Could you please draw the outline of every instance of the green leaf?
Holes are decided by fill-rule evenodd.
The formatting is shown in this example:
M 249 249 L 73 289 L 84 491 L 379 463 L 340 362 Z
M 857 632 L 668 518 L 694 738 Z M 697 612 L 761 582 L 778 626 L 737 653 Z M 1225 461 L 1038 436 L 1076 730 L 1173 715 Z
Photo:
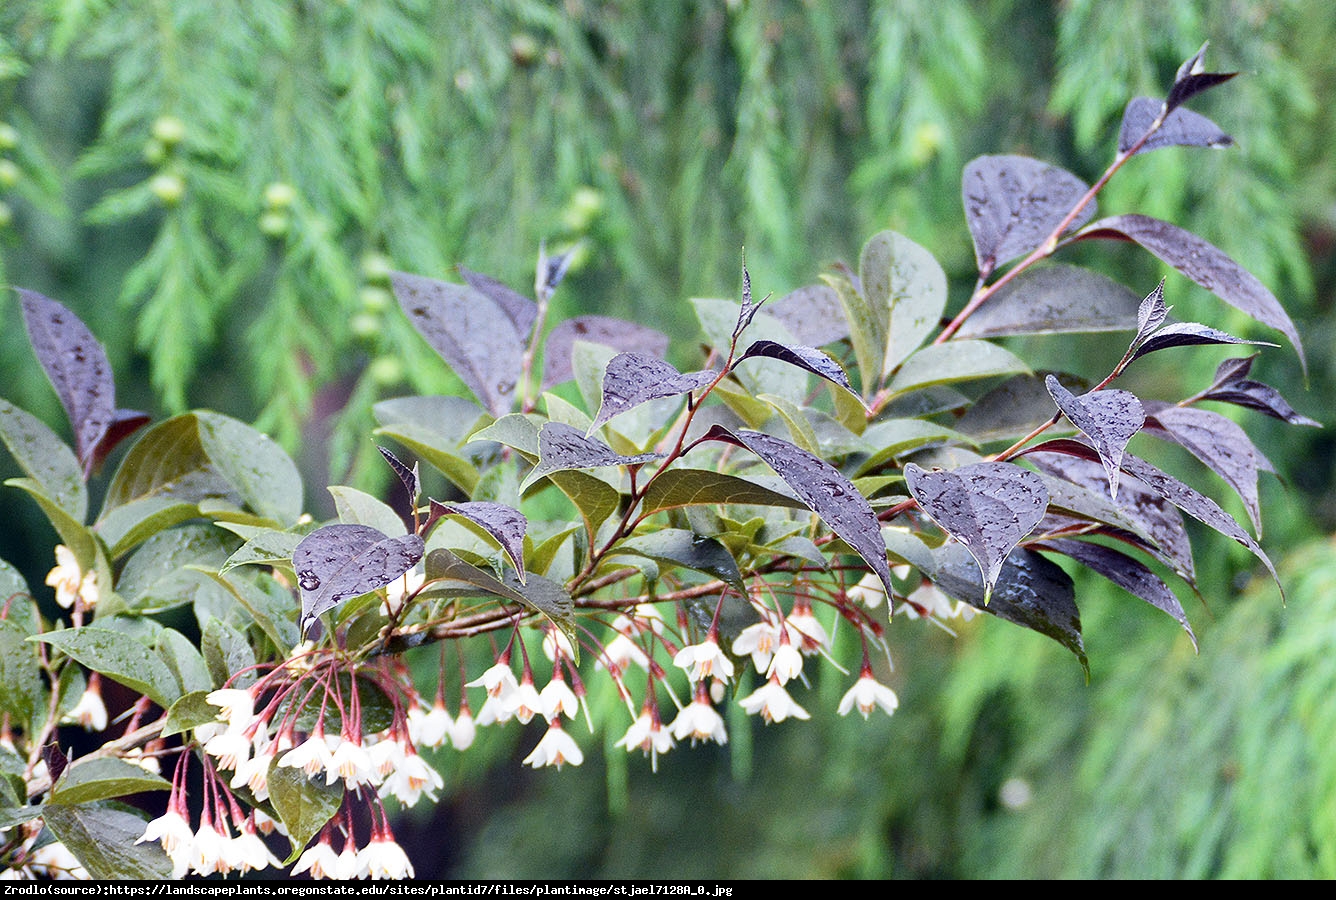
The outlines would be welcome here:
M 577 508 L 591 536 L 596 535 L 604 522 L 619 510 L 622 500 L 621 493 L 606 482 L 592 475 L 576 470 L 553 472 L 547 477 Z
M 212 686 L 211 677 L 206 663 L 201 654 L 192 641 L 180 632 L 170 628 L 164 628 L 157 636 L 155 648 L 175 678 L 182 695 L 192 692 L 209 690 Z
M 947 282 L 945 273 L 934 256 L 921 245 L 893 231 L 883 231 L 872 237 L 864 247 L 860 261 L 860 279 L 870 311 L 877 316 L 886 341 L 880 375 L 884 379 L 938 327 L 947 299 Z
M 112 559 L 117 559 L 145 540 L 180 523 L 201 516 L 198 504 L 184 502 L 168 496 L 147 496 L 107 511 L 98 522 L 97 530 L 109 547 L 109 553 Z
M 167 737 L 192 730 L 198 726 L 218 721 L 219 707 L 209 703 L 206 698 L 212 688 L 193 691 L 182 696 L 169 708 L 166 722 L 163 728 L 162 737 Z
M 0 618 L 0 686 L 0 709 L 10 714 L 26 727 L 36 724 L 36 716 L 45 714 L 48 695 L 35 647 L 26 641 L 28 634 L 17 622 Z
M 339 520 L 343 524 L 356 524 L 369 526 L 389 536 L 404 534 L 406 530 L 404 520 L 389 506 L 375 497 L 354 488 L 335 485 L 327 488 L 334 500 Z
M 95 568 L 98 574 L 98 583 L 104 598 L 110 593 L 109 588 L 114 582 L 103 550 L 94 532 L 72 516 L 43 493 L 39 484 L 28 478 L 8 479 L 5 484 L 25 491 L 37 502 L 61 538 L 61 542 L 70 549 L 85 572 Z
M 52 790 L 50 802 L 68 805 L 86 803 L 148 791 L 169 790 L 172 784 L 162 777 L 128 761 L 111 757 L 94 757 L 77 761 L 68 767 Z
M 87 494 L 81 468 L 72 450 L 45 424 L 27 412 L 0 399 L 0 437 L 20 467 L 40 488 L 43 494 L 75 520 L 83 523 L 87 513 Z
M 187 504 L 221 500 L 234 507 L 247 506 L 258 515 L 290 526 L 301 515 L 302 495 L 301 479 L 294 463 L 268 436 L 234 419 L 210 412 L 183 414 L 158 424 L 145 433 L 127 453 L 110 484 L 101 516 L 105 519 L 111 510 L 144 497 L 168 497 Z
M 1077 266 L 1054 265 L 1025 271 L 1002 287 L 981 307 L 969 317 L 957 333 L 958 338 L 991 338 L 1009 335 L 1098 332 L 1136 329 L 1140 298 L 1129 288 L 1101 274 Z
M 958 340 L 926 347 L 909 357 L 887 387 L 892 397 L 932 386 L 986 377 L 1030 371 L 1028 366 L 1011 352 L 985 341 Z
M 467 442 L 491 441 L 499 443 L 517 450 L 531 461 L 537 460 L 539 453 L 539 432 L 545 421 L 540 415 L 513 413 L 502 417 L 471 435 Z
M 643 511 L 647 513 L 679 507 L 697 505 L 751 505 L 806 509 L 807 505 L 792 495 L 767 487 L 756 480 L 716 472 L 712 470 L 673 468 L 660 473 L 646 490 L 643 499 Z
M 248 507 L 258 514 L 288 525 L 294 524 L 302 513 L 303 489 L 300 475 L 295 464 L 283 449 L 267 435 L 237 420 L 212 412 L 196 412 L 199 440 L 206 455 L 232 486 L 236 487 Z
M 648 534 L 633 536 L 622 541 L 615 546 L 614 553 L 630 553 L 650 558 L 658 562 L 699 571 L 725 582 L 743 595 L 747 592 L 735 559 L 719 541 L 681 529 L 668 528 Z
M 144 834 L 147 822 L 139 816 L 121 809 L 86 804 L 72 805 L 50 803 L 45 806 L 43 817 L 46 824 L 83 865 L 92 877 L 99 880 L 118 880 L 163 881 L 172 873 L 172 864 L 157 842 L 134 843 Z
M 290 568 L 292 554 L 305 535 L 274 529 L 264 529 L 252 535 L 243 546 L 235 551 L 221 567 L 218 574 L 225 574 L 231 569 L 246 565 L 261 565 L 268 566 L 285 565 Z
M 219 572 L 200 570 L 200 574 L 211 579 L 226 590 L 273 642 L 277 651 L 286 656 L 301 639 L 297 626 L 291 614 L 298 610 L 290 592 L 271 578 L 265 578 L 258 584 L 239 575 L 225 576 Z
M 869 398 L 877 386 L 876 374 L 881 371 L 884 360 L 887 333 L 884 321 L 858 288 L 847 278 L 836 275 L 822 275 L 823 280 L 836 292 L 849 327 L 850 339 L 861 380 L 863 398 Z
M 311 780 L 300 768 L 280 767 L 276 758 L 270 765 L 267 781 L 271 802 L 288 835 L 293 849 L 284 864 L 289 865 L 295 861 L 309 842 L 337 812 L 343 800 L 344 790 L 341 781 L 327 786 L 323 780 Z
M 774 394 L 762 393 L 756 398 L 767 403 L 776 411 L 787 427 L 793 444 L 811 453 L 821 455 L 821 450 L 817 436 L 811 424 L 798 406 Z
M 250 645 L 243 634 L 217 618 L 209 618 L 206 622 L 201 640 L 201 649 L 211 675 L 213 686 L 247 687 L 257 679 L 254 670 L 256 661 Z
M 951 443 L 972 447 L 977 446 L 971 438 L 948 427 L 920 419 L 886 419 L 874 423 L 865 430 L 863 436 L 865 442 L 876 449 L 866 460 L 859 464 L 855 474 L 860 474 L 871 471 L 903 455 L 926 446 Z
M 41 623 L 36 601 L 32 596 L 26 581 L 20 572 L 14 566 L 0 558 L 0 607 L 4 608 L 5 614 L 4 619 L 21 627 L 28 634 L 35 634 L 41 629 Z
M 175 677 L 162 660 L 144 644 L 122 633 L 104 627 L 100 624 L 46 633 L 28 639 L 50 644 L 88 668 L 145 695 L 165 709 L 181 695 Z
M 184 568 L 192 564 L 215 570 L 226 561 L 236 538 L 210 525 L 190 524 L 182 527 L 159 533 L 145 541 L 126 563 L 118 583 L 118 591 L 130 609 L 139 612 L 156 612 L 193 602 L 195 594 L 202 584 L 197 574 Z

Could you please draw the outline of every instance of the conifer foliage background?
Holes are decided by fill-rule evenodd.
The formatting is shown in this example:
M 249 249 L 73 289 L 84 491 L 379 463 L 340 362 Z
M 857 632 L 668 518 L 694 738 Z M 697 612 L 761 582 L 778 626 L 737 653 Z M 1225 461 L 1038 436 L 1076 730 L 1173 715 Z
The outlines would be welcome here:
M 1336 123 L 1323 101 L 1336 79 L 1336 15 L 1322 2 L 837 2 L 833 0 L 685 0 L 674 2 L 361 0 L 357 2 L 13 0 L 0 6 L 0 282 L 40 290 L 74 308 L 109 348 L 125 404 L 163 413 L 208 406 L 255 422 L 301 454 L 318 478 L 367 477 L 369 405 L 390 389 L 449 390 L 449 375 L 398 314 L 384 282 L 387 267 L 445 278 L 458 263 L 524 288 L 539 241 L 580 248 L 557 313 L 600 312 L 638 319 L 680 337 L 695 328 L 686 297 L 734 295 L 742 247 L 757 287 L 778 294 L 808 282 L 830 261 L 855 255 L 864 235 L 889 226 L 932 249 L 954 275 L 969 280 L 974 265 L 960 207 L 960 168 L 978 153 L 1022 153 L 1052 160 L 1089 179 L 1107 164 L 1127 97 L 1160 92 L 1178 62 L 1210 39 L 1214 61 L 1245 75 L 1202 107 L 1238 141 L 1228 152 L 1163 151 L 1138 159 L 1108 189 L 1105 210 L 1134 209 L 1179 223 L 1219 245 L 1275 290 L 1303 331 L 1313 374 L 1306 387 L 1284 353 L 1263 358 L 1267 379 L 1318 419 L 1332 392 Z M 669 759 L 654 779 L 620 757 L 551 779 L 459 760 L 439 871 L 419 875 L 762 876 L 1336 876 L 1336 770 L 1326 749 L 1336 733 L 1336 607 L 1331 436 L 1314 429 L 1286 436 L 1261 426 L 1256 441 L 1296 483 L 1269 483 L 1268 545 L 1290 549 L 1290 608 L 1258 584 L 1235 600 L 1235 574 L 1247 567 L 1228 547 L 1203 565 L 1202 656 L 1150 614 L 1090 628 L 1095 679 L 1086 687 L 1069 659 L 1014 629 L 973 627 L 954 640 L 910 623 L 890 629 L 903 703 L 894 719 L 873 724 L 833 722 L 834 696 L 814 721 L 702 759 Z M 55 402 L 17 327 L 0 330 L 0 369 L 8 399 L 58 422 Z M 1162 273 L 1150 259 L 1128 254 L 1117 274 L 1128 284 L 1152 286 Z M 1216 358 L 1143 376 L 1204 386 Z M 1026 351 L 1067 367 L 1082 350 L 1055 338 Z M 1205 294 L 1174 275 L 1167 286 L 1185 319 Z M 39 570 L 22 543 L 9 534 L 4 556 Z

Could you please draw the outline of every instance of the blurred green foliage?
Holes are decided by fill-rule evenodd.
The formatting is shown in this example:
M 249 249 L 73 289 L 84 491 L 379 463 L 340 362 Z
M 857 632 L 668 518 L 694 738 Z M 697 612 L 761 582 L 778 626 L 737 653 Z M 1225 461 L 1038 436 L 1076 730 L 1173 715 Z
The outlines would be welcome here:
M 369 405 L 390 390 L 447 391 L 451 376 L 402 319 L 384 286 L 387 267 L 442 277 L 457 263 L 524 287 L 539 241 L 581 249 L 556 311 L 619 314 L 680 336 L 694 328 L 687 297 L 735 295 L 742 247 L 758 291 L 778 294 L 812 281 L 826 263 L 854 255 L 867 233 L 891 226 L 933 250 L 952 276 L 957 307 L 972 286 L 973 261 L 960 207 L 959 171 L 978 153 L 1028 153 L 1092 179 L 1109 162 L 1126 99 L 1162 93 L 1177 64 L 1210 39 L 1212 66 L 1245 74 L 1195 105 L 1237 139 L 1230 151 L 1164 150 L 1135 159 L 1102 196 L 1104 212 L 1141 212 L 1174 221 L 1217 244 L 1271 287 L 1300 325 L 1310 356 L 1310 385 L 1285 350 L 1268 351 L 1254 371 L 1317 419 L 1333 385 L 1336 175 L 1328 160 L 1336 129 L 1321 92 L 1336 79 L 1336 17 L 1323 2 L 1037 2 L 761 0 L 671 2 L 362 0 L 353 3 L 15 0 L 0 9 L 0 282 L 37 289 L 71 306 L 106 343 L 119 378 L 120 404 L 164 412 L 206 406 L 256 422 L 302 455 L 315 482 L 370 478 Z M 458 827 L 437 874 L 664 876 L 1184 876 L 1331 877 L 1336 874 L 1336 776 L 1326 744 L 1336 731 L 1331 663 L 1336 568 L 1330 543 L 1317 542 L 1290 556 L 1288 610 L 1267 587 L 1231 599 L 1250 562 L 1222 545 L 1199 562 L 1209 612 L 1191 611 L 1204 651 L 1196 659 L 1172 626 L 1113 596 L 1086 604 L 1095 680 L 1087 687 L 1062 652 L 995 622 L 951 638 L 913 625 L 891 629 L 903 706 L 891 721 L 836 724 L 834 685 L 815 685 L 825 715 L 756 734 L 756 747 L 668 755 L 654 778 L 618 750 L 575 772 L 518 774 L 501 739 L 492 752 L 452 761 L 459 793 L 446 810 Z M 1272 556 L 1336 527 L 1331 437 L 1252 419 L 1249 429 L 1291 486 L 1263 485 Z M 4 397 L 57 423 L 57 407 L 17 326 L 0 332 Z M 1223 352 L 1201 351 L 1132 373 L 1160 396 L 1203 388 Z M 1172 273 L 1165 291 L 1177 314 L 1262 338 L 1201 290 Z M 1131 249 L 1099 258 L 1106 271 L 1144 293 L 1164 267 Z M 1065 368 L 1093 358 L 1076 337 L 1027 342 L 1026 359 Z M 1028 785 L 1032 799 L 1014 810 L 998 798 L 1011 777 Z

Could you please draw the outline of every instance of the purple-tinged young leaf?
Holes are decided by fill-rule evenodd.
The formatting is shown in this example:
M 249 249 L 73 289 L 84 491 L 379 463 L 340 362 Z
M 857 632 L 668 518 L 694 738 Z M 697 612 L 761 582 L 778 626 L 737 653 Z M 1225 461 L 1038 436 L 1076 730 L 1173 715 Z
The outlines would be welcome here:
M 1127 442 L 1142 428 L 1145 418 L 1141 402 L 1133 393 L 1121 390 L 1102 390 L 1076 396 L 1061 385 L 1054 375 L 1046 376 L 1046 386 L 1058 407 L 1077 428 L 1087 435 L 1098 452 L 1108 476 L 1110 497 L 1117 498 L 1119 468 Z
M 927 471 L 913 463 L 905 464 L 904 471 L 906 485 L 921 509 L 949 534 L 960 542 L 975 559 L 983 578 L 983 603 L 987 605 L 1008 554 L 1040 523 L 1048 504 L 1048 493 L 1041 478 L 1033 472 L 1008 462 L 979 462 L 948 471 Z
M 1229 147 L 1234 140 L 1208 118 L 1185 108 L 1179 108 L 1169 114 L 1161 126 L 1136 152 L 1142 153 L 1168 146 L 1195 146 L 1217 148 Z M 1132 99 L 1125 110 L 1119 137 L 1119 153 L 1126 153 L 1149 129 L 1163 109 L 1163 102 L 1146 96 Z
M 1170 308 L 1164 303 L 1163 292 L 1165 281 L 1163 277 L 1157 287 L 1141 301 L 1137 315 L 1137 333 L 1131 345 L 1133 349 L 1138 348 L 1165 322 Z
M 1216 247 L 1192 233 L 1164 221 L 1143 215 L 1129 214 L 1100 220 L 1083 229 L 1074 239 L 1100 238 L 1126 240 L 1135 242 L 1195 282 L 1263 324 L 1282 332 L 1292 342 L 1306 372 L 1306 358 L 1295 326 L 1273 294 L 1254 276 Z
M 1077 333 L 1126 330 L 1135 326 L 1138 300 L 1134 292 L 1109 278 L 1087 269 L 1069 265 L 1051 265 L 1025 271 L 998 290 L 987 302 L 968 318 L 957 333 L 957 338 L 988 338 L 1025 334 Z
M 444 359 L 488 410 L 497 416 L 505 415 L 514 404 L 517 380 L 521 371 L 524 340 L 507 311 L 487 295 L 471 287 L 403 273 L 391 273 L 391 283 L 401 306 L 413 326 Z
M 1165 101 L 1165 106 L 1171 113 L 1187 100 L 1199 93 L 1231 79 L 1236 76 L 1238 72 L 1224 73 L 1209 73 L 1205 71 L 1203 59 L 1208 44 L 1204 43 L 1197 53 L 1182 64 L 1176 74 L 1175 80 Z
M 107 458 L 123 440 L 151 421 L 151 417 L 145 413 L 133 410 L 116 409 L 107 429 L 93 450 L 92 469 L 94 473 L 98 472 Z
M 1268 346 L 1277 346 L 1269 342 L 1246 340 L 1198 323 L 1175 323 L 1161 328 L 1144 341 L 1132 355 L 1131 360 L 1136 360 L 1150 353 L 1173 347 L 1210 344 L 1244 344 Z
M 526 341 L 531 334 L 538 311 L 534 302 L 498 280 L 482 274 L 474 272 L 462 266 L 457 266 L 459 274 L 470 287 L 488 297 L 507 315 L 521 339 Z
M 879 522 L 869 503 L 842 473 L 818 457 L 788 442 L 764 433 L 745 430 L 733 432 L 717 424 L 703 437 L 742 446 L 759 456 L 829 528 L 855 551 L 881 580 L 890 596 L 894 590 Z
M 849 337 L 849 326 L 844 314 L 839 295 L 830 285 L 820 284 L 799 288 L 770 303 L 766 312 L 778 320 L 796 340 L 807 346 L 820 347 Z
M 735 361 L 735 365 L 746 359 L 760 357 L 776 359 L 805 370 L 846 390 L 862 403 L 862 399 L 853 388 L 843 368 L 825 352 L 814 347 L 788 346 L 771 340 L 758 340 L 751 345 L 744 354 Z
M 709 369 L 682 375 L 672 365 L 653 355 L 635 352 L 625 352 L 613 357 L 606 367 L 602 383 L 602 399 L 598 413 L 590 427 L 590 433 L 613 418 L 649 401 L 685 394 L 708 385 L 718 377 L 718 373 Z
M 423 558 L 424 544 L 422 538 L 414 534 L 391 538 L 369 526 L 335 524 L 317 529 L 299 543 L 293 555 L 293 566 L 296 573 L 301 599 L 300 631 L 304 635 L 319 616 L 349 599 L 383 587 L 412 569 Z
M 548 300 L 563 280 L 574 258 L 574 250 L 552 256 L 547 255 L 545 242 L 541 246 L 535 273 L 535 291 L 540 300 Z
M 1136 559 L 1106 546 L 1072 539 L 1053 539 L 1031 545 L 1032 549 L 1049 550 L 1063 554 L 1094 571 L 1125 590 L 1171 616 L 1185 630 L 1192 642 L 1194 650 L 1198 649 L 1197 640 L 1179 600 L 1164 582 L 1152 570 Z
M 515 569 L 518 580 L 522 585 L 526 579 L 523 554 L 524 540 L 527 529 L 527 520 L 523 514 L 509 506 L 497 503 L 478 501 L 444 504 L 432 499 L 431 504 L 433 522 L 437 514 L 462 516 L 477 525 L 495 539 L 510 560 Z
M 1037 553 L 1021 548 L 1013 550 L 1002 565 L 995 589 L 989 595 L 981 578 L 977 563 L 960 544 L 949 542 L 932 551 L 934 570 L 929 577 L 943 592 L 978 609 L 1053 639 L 1076 655 L 1085 673 L 1089 676 L 1088 660 L 1083 645 L 1079 612 L 1075 602 L 1075 589 L 1071 578 L 1056 564 Z
M 980 275 L 987 278 L 999 265 L 1031 252 L 1042 244 L 1088 190 L 1088 185 L 1069 172 L 1025 156 L 981 156 L 966 165 L 963 178 L 963 197 L 968 227 L 972 236 Z M 1070 224 L 1070 228 L 1078 228 L 1094 214 L 1095 205 L 1092 200 Z
M 1161 496 L 1135 480 L 1121 480 L 1117 510 L 1111 515 L 1100 504 L 1109 502 L 1103 493 L 1107 485 L 1107 477 L 1097 453 L 1085 443 L 1068 440 L 1052 440 L 1024 451 L 1025 457 L 1059 483 L 1071 484 L 1071 490 L 1051 489 L 1051 504 L 1107 524 L 1143 539 L 1151 550 L 1188 583 L 1195 585 L 1195 569 L 1190 542 L 1178 509 Z
M 1258 494 L 1258 468 L 1273 471 L 1270 462 L 1256 448 L 1242 428 L 1232 421 L 1212 411 L 1167 405 L 1153 411 L 1146 421 L 1147 432 L 1181 445 L 1224 479 L 1240 496 L 1256 533 L 1260 536 L 1262 532 Z
M 409 498 L 411 504 L 416 504 L 420 489 L 419 467 L 416 461 L 411 469 L 402 462 L 387 448 L 377 445 L 377 449 L 398 477 Z
M 116 417 L 113 374 L 105 351 L 81 320 L 61 304 L 33 291 L 18 289 L 25 325 L 35 354 L 52 384 L 66 412 L 74 434 L 76 455 L 87 479 L 94 469 L 97 448 Z
M 521 485 L 521 491 L 540 478 L 564 470 L 637 465 L 663 457 L 656 453 L 646 453 L 633 456 L 625 456 L 617 453 L 601 441 L 588 437 L 576 428 L 559 422 L 546 422 L 539 431 L 539 461 Z
M 757 313 L 768 298 L 764 298 L 760 301 L 753 303 L 752 299 L 750 275 L 744 263 L 742 269 L 743 284 L 742 291 L 742 301 L 737 322 L 732 333 L 732 338 L 735 344 L 744 330 L 749 326 Z
M 607 346 L 622 352 L 643 352 L 662 358 L 667 352 L 670 342 L 668 337 L 659 331 L 627 321 L 603 316 L 579 316 L 560 322 L 548 335 L 544 345 L 544 366 L 543 389 L 571 380 L 574 376 L 571 359 L 572 347 L 577 340 Z

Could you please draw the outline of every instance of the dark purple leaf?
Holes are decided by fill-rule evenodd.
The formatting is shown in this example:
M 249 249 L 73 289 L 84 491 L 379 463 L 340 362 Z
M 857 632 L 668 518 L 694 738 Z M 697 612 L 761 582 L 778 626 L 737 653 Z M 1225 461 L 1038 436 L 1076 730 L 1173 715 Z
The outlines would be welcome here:
M 1208 118 L 1185 108 L 1179 108 L 1170 113 L 1161 126 L 1136 152 L 1140 153 L 1175 145 L 1219 148 L 1233 145 L 1233 140 Z M 1139 96 L 1130 101 L 1125 111 L 1119 135 L 1119 153 L 1126 153 L 1149 129 L 1163 109 L 1163 101 Z
M 1009 335 L 1065 333 L 1128 330 L 1136 326 L 1137 296 L 1129 288 L 1091 270 L 1069 265 L 1052 265 L 1026 271 L 999 289 L 988 302 L 968 318 L 957 334 L 958 338 L 990 338 Z
M 700 535 L 684 529 L 667 528 L 647 534 L 634 536 L 618 543 L 615 548 L 616 553 L 628 553 L 706 573 L 733 587 L 740 594 L 745 596 L 747 592 L 737 562 L 725 546 L 718 540 Z
M 963 197 L 968 226 L 972 236 L 980 275 L 986 278 L 999 265 L 1031 252 L 1043 243 L 1088 190 L 1088 186 L 1073 174 L 1029 157 L 1019 156 L 981 156 L 966 165 L 963 177 Z M 1095 206 L 1092 200 L 1070 224 L 1070 228 L 1080 227 L 1094 214 Z
M 411 469 L 402 462 L 388 449 L 378 445 L 377 449 L 396 474 L 409 497 L 411 503 L 415 504 L 420 491 L 420 482 L 418 465 L 416 461 Z
M 869 503 L 843 474 L 820 458 L 788 442 L 764 433 L 744 430 L 735 433 L 721 426 L 714 426 L 704 437 L 724 441 L 745 447 L 762 459 L 827 526 L 859 555 L 880 578 L 890 596 L 894 590 L 879 522 Z
M 778 320 L 795 339 L 805 345 L 820 347 L 849 337 L 849 329 L 838 293 L 830 285 L 820 284 L 799 288 L 768 304 L 767 313 Z
M 1175 80 L 1165 101 L 1166 108 L 1171 112 L 1193 96 L 1199 93 L 1235 77 L 1238 73 L 1209 73 L 1205 71 L 1203 59 L 1208 44 L 1204 43 L 1197 53 L 1182 64 L 1176 74 Z
M 1198 323 L 1176 323 L 1162 327 L 1140 345 L 1132 356 L 1132 360 L 1138 359 L 1150 353 L 1179 346 L 1211 344 L 1243 344 L 1276 346 L 1267 342 L 1246 340 Z
M 1177 597 L 1153 571 L 1136 559 L 1106 546 L 1072 539 L 1053 539 L 1031 545 L 1032 549 L 1051 550 L 1066 555 L 1174 618 L 1184 629 L 1197 650 L 1197 640 Z
M 1242 428 L 1232 421 L 1212 411 L 1171 406 L 1154 411 L 1146 420 L 1147 431 L 1179 444 L 1223 478 L 1241 497 L 1256 534 L 1262 534 L 1257 482 L 1259 467 L 1272 471 L 1271 463 L 1258 451 Z
M 797 346 L 789 346 L 770 340 L 758 340 L 748 347 L 747 351 L 735 361 L 735 365 L 746 359 L 758 357 L 776 359 L 805 370 L 837 385 L 852 394 L 862 403 L 862 399 L 852 387 L 844 370 L 836 361 L 823 351 L 813 347 Z
M 571 351 L 576 340 L 604 345 L 623 352 L 641 352 L 660 357 L 666 355 L 670 342 L 667 336 L 656 330 L 624 320 L 600 316 L 580 316 L 562 321 L 549 333 L 544 344 L 544 368 L 543 385 L 544 389 L 566 382 L 574 377 L 571 361 Z
M 524 481 L 523 488 L 540 478 L 558 471 L 613 466 L 638 465 L 661 457 L 661 454 L 653 453 L 625 456 L 617 453 L 605 444 L 584 434 L 574 427 L 558 422 L 546 422 L 539 431 L 539 462 Z
M 463 560 L 445 548 L 436 548 L 426 555 L 425 572 L 429 585 L 424 593 L 451 596 L 467 596 L 475 594 L 480 589 L 518 603 L 528 605 L 549 618 L 572 637 L 570 618 L 572 609 L 572 598 L 559 584 L 531 572 L 523 582 L 509 572 L 501 579 Z
M 932 550 L 935 566 L 931 576 L 934 583 L 947 594 L 976 608 L 1055 640 L 1076 655 L 1088 677 L 1089 669 L 1081 635 L 1081 624 L 1072 580 L 1059 566 L 1039 554 L 1020 547 L 1012 552 L 1002 565 L 997 583 L 990 596 L 981 578 L 977 563 L 960 544 L 950 542 Z
M 299 543 L 292 557 L 301 597 L 300 631 L 304 635 L 318 617 L 346 600 L 383 587 L 407 572 L 423 558 L 424 540 L 414 534 L 391 538 L 370 526 L 335 524 L 317 529 Z
M 1320 422 L 1298 413 L 1272 386 L 1245 378 L 1250 371 L 1257 354 L 1248 357 L 1224 360 L 1217 369 L 1213 384 L 1199 399 L 1230 403 L 1257 411 L 1290 424 L 1322 427 Z
M 521 340 L 527 340 L 531 333 L 538 311 L 534 302 L 498 280 L 482 274 L 474 272 L 462 266 L 457 266 L 459 274 L 469 286 L 491 299 L 508 316 Z
M 94 468 L 98 446 L 116 418 L 113 375 L 105 351 L 81 320 L 61 304 L 33 291 L 18 289 L 24 320 L 33 350 L 54 388 L 71 424 L 75 442 L 75 450 L 86 480 Z
M 391 283 L 401 306 L 415 328 L 444 359 L 490 412 L 497 417 L 509 412 L 514 403 L 517 380 L 521 372 L 524 341 L 506 310 L 485 294 L 469 286 L 449 283 L 405 273 L 391 273 Z
M 1123 471 L 1138 479 L 1150 489 L 1197 520 L 1241 544 L 1251 552 L 1264 564 L 1281 590 L 1282 596 L 1284 592 L 1278 574 L 1269 558 L 1257 543 L 1232 517 L 1209 498 L 1143 460 L 1129 454 L 1124 457 L 1122 465 Z
M 476 501 L 447 504 L 441 504 L 432 500 L 433 515 L 439 507 L 440 513 L 459 515 L 476 524 L 495 539 L 509 558 L 521 583 L 525 582 L 525 573 L 523 553 L 524 539 L 527 529 L 527 520 L 522 513 L 504 504 Z
M 1110 496 L 1117 499 L 1119 466 L 1127 443 L 1141 428 L 1146 418 L 1140 401 L 1133 393 L 1121 390 L 1102 390 L 1087 393 L 1078 397 L 1063 387 L 1052 374 L 1046 377 L 1046 387 L 1057 405 L 1073 424 L 1088 436 L 1098 452 L 1108 477 Z
M 963 544 L 977 562 L 984 582 L 983 602 L 987 604 L 1004 562 L 1013 549 L 1041 521 L 1048 504 L 1048 493 L 1041 478 L 1033 472 L 1008 462 L 979 462 L 948 471 L 927 471 L 912 462 L 905 465 L 904 472 L 906 485 L 921 509 L 949 534 Z
M 590 428 L 591 432 L 613 418 L 639 405 L 653 400 L 680 395 L 708 385 L 718 377 L 718 373 L 710 370 L 681 374 L 672 365 L 653 355 L 627 351 L 612 358 L 606 367 L 602 384 L 602 398 L 599 411 Z
M 1134 241 L 1192 280 L 1258 321 L 1285 334 L 1293 345 L 1306 371 L 1306 358 L 1294 324 L 1271 292 L 1254 276 L 1216 247 L 1192 233 L 1164 221 L 1141 215 L 1129 214 L 1100 220 L 1085 228 L 1075 239 L 1112 238 Z
M 1107 484 L 1107 476 L 1096 451 L 1085 443 L 1069 440 L 1051 440 L 1024 451 L 1026 457 L 1043 471 L 1091 494 L 1090 498 L 1065 492 L 1053 492 L 1051 502 L 1071 511 L 1134 533 L 1151 541 L 1153 550 L 1189 584 L 1195 584 L 1195 569 L 1190 542 L 1178 509 L 1164 498 L 1135 480 L 1121 480 L 1116 516 L 1107 515 L 1102 508 L 1091 504 L 1095 498 L 1104 502 L 1103 491 Z M 1122 515 L 1131 521 L 1124 524 Z

